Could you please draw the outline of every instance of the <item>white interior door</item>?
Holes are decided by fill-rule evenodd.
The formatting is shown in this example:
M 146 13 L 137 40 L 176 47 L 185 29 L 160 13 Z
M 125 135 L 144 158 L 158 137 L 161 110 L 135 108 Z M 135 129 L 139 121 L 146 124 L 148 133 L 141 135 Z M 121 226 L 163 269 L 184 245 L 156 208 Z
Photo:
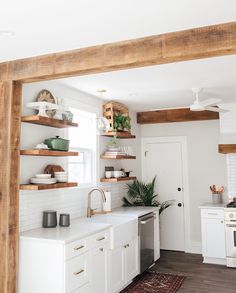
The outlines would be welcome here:
M 158 199 L 161 203 L 167 200 L 174 200 L 174 204 L 163 212 L 160 217 L 160 245 L 161 249 L 181 251 L 185 250 L 184 220 L 183 181 L 182 141 L 170 141 L 167 137 L 166 140 L 162 138 L 158 143 L 158 138 L 150 138 L 150 140 L 146 138 L 143 144 L 143 150 L 144 154 L 143 161 L 143 179 L 149 183 L 156 175 L 156 191 L 158 194 Z

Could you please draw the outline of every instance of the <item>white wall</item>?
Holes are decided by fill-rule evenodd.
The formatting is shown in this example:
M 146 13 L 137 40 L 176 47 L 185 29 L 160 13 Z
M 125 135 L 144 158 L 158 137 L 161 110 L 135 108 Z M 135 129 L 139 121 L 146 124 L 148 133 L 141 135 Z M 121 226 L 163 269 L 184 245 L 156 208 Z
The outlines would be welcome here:
M 187 140 L 188 158 L 189 189 L 190 217 L 190 236 L 192 244 L 192 250 L 196 252 L 200 250 L 201 233 L 200 230 L 200 214 L 199 205 L 204 202 L 211 202 L 211 193 L 208 187 L 213 184 L 217 184 L 227 186 L 227 175 L 226 156 L 218 153 L 219 131 L 219 121 L 211 121 L 190 122 L 143 125 L 141 127 L 141 137 L 146 137 L 150 136 L 154 137 L 177 136 L 186 136 Z
M 71 218 L 73 218 L 85 215 L 87 206 L 87 194 L 90 188 L 73 188 L 56 190 L 34 191 L 20 191 L 20 231 L 36 228 L 41 226 L 42 210 L 52 209 L 57 210 L 59 215 L 60 212 L 66 212 L 71 214 Z M 26 102 L 34 101 L 39 91 L 45 88 L 51 91 L 55 97 L 64 98 L 67 105 L 73 106 L 77 106 L 82 110 L 93 111 L 99 115 L 101 109 L 102 101 L 91 96 L 64 85 L 56 81 L 51 81 L 47 82 L 43 82 L 27 84 L 23 86 L 23 100 L 22 115 L 27 115 L 32 114 L 32 110 L 25 108 Z M 125 193 L 125 184 L 120 183 L 116 184 L 99 184 L 99 178 L 103 176 L 105 165 L 116 165 L 117 168 L 122 167 L 133 170 L 135 175 L 140 176 L 140 131 L 140 127 L 136 124 L 135 113 L 131 113 L 132 117 L 132 132 L 137 135 L 137 140 L 129 140 L 121 141 L 121 144 L 132 146 L 138 159 L 127 162 L 123 161 L 114 164 L 114 161 L 105 161 L 99 160 L 100 152 L 105 149 L 105 145 L 109 139 L 102 137 L 98 137 L 97 154 L 97 180 L 96 184 L 112 192 L 112 207 L 117 207 L 122 205 L 121 199 Z M 45 138 L 57 135 L 63 136 L 65 134 L 64 130 L 48 127 L 30 124 L 22 123 L 21 134 L 21 149 L 28 149 L 33 147 L 38 143 L 42 142 Z M 33 157 L 21 156 L 20 167 L 20 183 L 27 183 L 29 178 L 33 176 L 37 173 L 41 173 L 46 165 L 50 163 L 59 164 L 65 167 L 65 161 L 63 158 L 43 157 Z M 101 200 L 96 195 L 92 206 L 99 206 Z

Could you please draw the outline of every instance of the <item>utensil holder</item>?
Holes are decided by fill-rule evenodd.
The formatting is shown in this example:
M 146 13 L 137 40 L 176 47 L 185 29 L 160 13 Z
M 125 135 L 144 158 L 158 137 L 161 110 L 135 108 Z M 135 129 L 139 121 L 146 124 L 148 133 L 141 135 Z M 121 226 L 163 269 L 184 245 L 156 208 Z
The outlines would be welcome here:
M 222 193 L 212 193 L 212 203 L 215 204 L 221 204 L 222 202 Z

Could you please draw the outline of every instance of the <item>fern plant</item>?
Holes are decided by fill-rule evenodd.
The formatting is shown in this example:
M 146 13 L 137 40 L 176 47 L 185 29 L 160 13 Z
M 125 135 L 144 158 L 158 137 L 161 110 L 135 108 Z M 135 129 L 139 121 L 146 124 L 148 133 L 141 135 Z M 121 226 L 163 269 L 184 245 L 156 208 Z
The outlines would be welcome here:
M 162 203 L 158 202 L 157 197 L 158 196 L 155 191 L 155 189 L 156 175 L 150 183 L 145 183 L 143 182 L 138 180 L 134 180 L 132 184 L 127 184 L 127 197 L 123 197 L 123 206 L 155 206 L 159 207 L 159 214 L 160 214 L 166 209 L 172 205 L 174 201 L 173 200 L 169 200 Z

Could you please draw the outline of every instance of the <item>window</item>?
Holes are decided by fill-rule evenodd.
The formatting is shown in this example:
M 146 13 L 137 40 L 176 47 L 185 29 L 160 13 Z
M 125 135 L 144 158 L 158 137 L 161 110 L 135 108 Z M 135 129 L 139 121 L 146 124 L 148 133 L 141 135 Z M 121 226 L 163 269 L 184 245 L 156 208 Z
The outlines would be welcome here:
M 68 128 L 68 137 L 70 141 L 70 149 L 73 151 L 79 151 L 79 157 L 69 157 L 68 162 L 68 166 L 69 180 L 72 182 L 78 182 L 79 186 L 86 186 L 90 185 L 94 183 L 96 166 L 95 162 L 96 146 L 96 115 L 93 113 L 83 111 L 73 108 L 70 109 L 74 115 L 73 121 L 79 124 L 79 128 Z

